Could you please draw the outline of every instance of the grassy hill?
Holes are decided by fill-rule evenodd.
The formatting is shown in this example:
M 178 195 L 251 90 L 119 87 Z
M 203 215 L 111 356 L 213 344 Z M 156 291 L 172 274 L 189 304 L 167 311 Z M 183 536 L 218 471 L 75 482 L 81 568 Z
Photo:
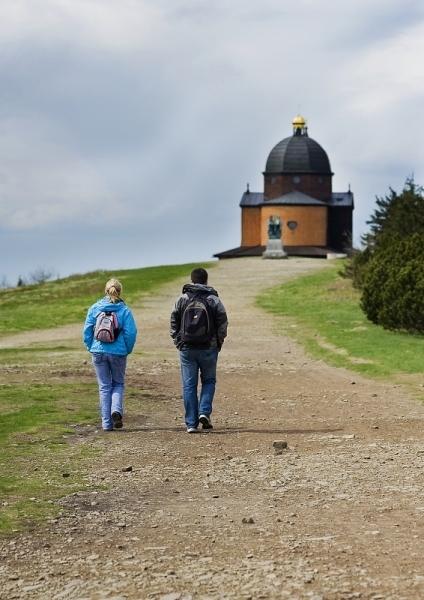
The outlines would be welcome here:
M 26 347 L 0 349 L 0 517 L 0 534 L 24 527 L 59 510 L 55 500 L 87 485 L 85 474 L 98 447 L 93 444 L 68 443 L 78 430 L 87 430 L 91 438 L 98 422 L 97 388 L 87 354 L 79 340 L 65 341 L 57 345 L 37 343 Z M 338 276 L 339 265 L 335 265 L 310 275 L 304 276 L 268 290 L 258 298 L 259 305 L 280 317 L 276 322 L 282 333 L 289 334 L 301 342 L 311 354 L 328 362 L 371 376 L 390 377 L 413 384 L 418 395 L 422 396 L 422 366 L 424 362 L 424 337 L 398 332 L 390 332 L 370 323 L 360 309 L 358 293 L 348 281 Z M 141 305 L 145 296 L 153 293 L 163 284 L 188 275 L 191 269 L 200 265 L 186 264 L 109 272 L 103 271 L 70 277 L 53 282 L 0 292 L 1 321 L 0 336 L 16 332 L 51 327 L 67 323 L 83 323 L 88 306 L 101 296 L 107 279 L 114 275 L 123 282 L 125 299 L 132 306 Z M 146 409 L 152 401 L 150 391 L 128 385 L 126 393 L 127 408 Z
M 83 322 L 88 308 L 96 299 L 104 295 L 104 287 L 107 280 L 112 277 L 116 277 L 122 282 L 124 290 L 123 297 L 130 305 L 137 304 L 144 294 L 152 292 L 160 285 L 189 274 L 192 269 L 200 265 L 194 264 L 151 267 L 135 269 L 108 271 L 98 271 L 81 275 L 76 275 L 50 282 L 10 289 L 0 291 L 0 335 L 35 329 L 43 329 L 71 323 Z
M 264 292 L 258 300 L 260 306 L 283 318 L 280 322 L 281 331 L 293 337 L 303 344 L 312 355 L 325 360 L 331 364 L 347 368 L 369 376 L 384 377 L 410 376 L 412 382 L 414 374 L 421 377 L 424 361 L 424 336 L 411 334 L 404 332 L 386 330 L 368 321 L 359 304 L 359 292 L 353 288 L 350 280 L 341 278 L 338 273 L 340 266 L 336 264 L 332 267 L 297 279 Z

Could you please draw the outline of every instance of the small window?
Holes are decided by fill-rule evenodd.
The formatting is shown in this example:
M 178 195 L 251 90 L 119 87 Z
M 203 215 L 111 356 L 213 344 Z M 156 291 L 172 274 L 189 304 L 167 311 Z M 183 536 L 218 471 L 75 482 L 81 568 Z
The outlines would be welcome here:
M 319 176 L 318 181 L 320 184 L 323 183 L 323 179 L 324 178 L 320 177 Z
M 293 231 L 297 228 L 298 224 L 296 221 L 288 221 L 287 224 L 288 228 Z
M 275 184 L 276 182 L 276 177 L 272 177 L 271 180 L 271 184 Z
M 294 176 L 293 179 L 293 183 L 297 184 L 300 183 L 301 179 L 299 176 Z

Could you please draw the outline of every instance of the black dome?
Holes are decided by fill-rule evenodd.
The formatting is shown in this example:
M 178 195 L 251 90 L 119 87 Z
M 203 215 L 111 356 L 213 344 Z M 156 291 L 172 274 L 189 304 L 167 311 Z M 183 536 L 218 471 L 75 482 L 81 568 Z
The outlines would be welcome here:
M 265 173 L 309 173 L 332 174 L 329 160 L 326 152 L 316 141 L 303 134 L 296 134 L 282 140 L 271 150 L 266 163 Z

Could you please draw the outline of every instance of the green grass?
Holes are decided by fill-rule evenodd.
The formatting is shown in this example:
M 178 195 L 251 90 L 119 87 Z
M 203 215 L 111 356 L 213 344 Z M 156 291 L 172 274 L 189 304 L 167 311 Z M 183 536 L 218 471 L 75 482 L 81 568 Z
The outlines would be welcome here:
M 332 364 L 377 377 L 401 374 L 422 374 L 424 360 L 424 336 L 388 331 L 368 321 L 359 306 L 359 294 L 352 286 L 350 280 L 343 279 L 338 274 L 340 263 L 319 272 L 294 280 L 265 292 L 258 299 L 258 304 L 267 310 L 284 318 L 279 322 L 279 327 L 302 343 L 313 356 L 324 359 Z
M 140 302 L 143 296 L 152 292 L 160 285 L 171 281 L 179 277 L 188 276 L 191 270 L 198 266 L 212 267 L 213 263 L 203 265 L 191 264 L 151 267 L 137 269 L 110 271 L 98 271 L 82 275 L 76 275 L 66 278 L 46 283 L 4 290 L 0 290 L 0 335 L 34 329 L 41 329 L 53 327 L 64 324 L 83 322 L 89 306 L 104 294 L 104 286 L 109 277 L 117 277 L 123 284 L 123 296 L 128 303 L 133 305 Z
M 6 384 L 0 385 L 0 408 L 2 417 L 0 423 L 0 444 L 4 443 L 9 437 L 11 432 L 31 432 L 38 429 L 41 424 L 44 428 L 61 427 L 69 423 L 69 417 L 72 413 L 73 420 L 84 421 L 93 417 L 93 410 L 86 408 L 92 404 L 93 390 L 97 393 L 95 386 L 88 384 L 76 384 L 70 385 L 48 385 L 42 384 L 20 385 Z
M 89 423 L 96 423 L 98 410 L 97 405 L 97 387 L 95 383 L 89 384 L 78 383 L 53 385 L 28 383 L 16 385 L 12 384 L 0 385 L 0 470 L 2 474 L 0 478 L 0 533 L 6 533 L 15 530 L 54 513 L 58 510 L 51 501 L 81 488 L 83 480 L 80 462 L 94 451 L 81 444 L 69 445 L 66 438 L 74 431 L 72 424 Z M 70 473 L 70 477 L 62 477 L 65 471 Z

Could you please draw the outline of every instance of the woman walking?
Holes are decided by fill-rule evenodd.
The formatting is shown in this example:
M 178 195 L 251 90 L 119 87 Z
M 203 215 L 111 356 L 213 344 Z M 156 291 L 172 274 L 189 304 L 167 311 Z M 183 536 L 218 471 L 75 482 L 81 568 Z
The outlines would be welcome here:
M 83 335 L 84 343 L 87 349 L 92 355 L 92 361 L 96 374 L 99 388 L 100 408 L 103 430 L 107 431 L 123 428 L 123 401 L 127 355 L 132 352 L 137 337 L 137 328 L 131 311 L 122 298 L 122 284 L 116 279 L 110 279 L 105 286 L 105 295 L 89 308 L 84 326 Z

